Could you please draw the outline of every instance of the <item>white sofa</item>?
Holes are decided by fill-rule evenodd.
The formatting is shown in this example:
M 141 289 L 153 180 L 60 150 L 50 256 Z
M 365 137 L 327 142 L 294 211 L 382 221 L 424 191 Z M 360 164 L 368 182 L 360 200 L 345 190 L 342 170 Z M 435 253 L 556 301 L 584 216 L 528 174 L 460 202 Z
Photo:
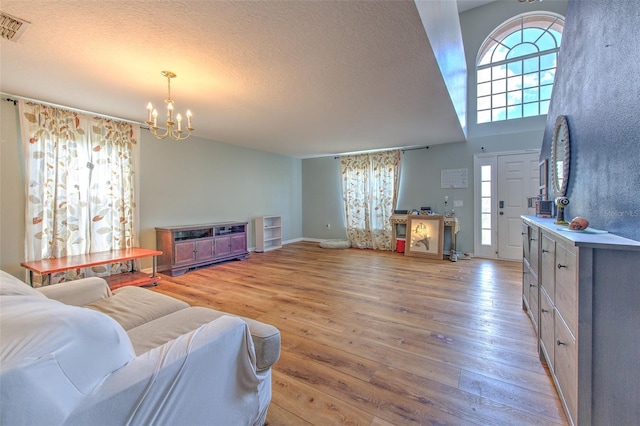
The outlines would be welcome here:
M 190 306 L 179 300 L 140 287 L 125 287 L 111 292 L 104 279 L 90 278 L 34 289 L 11 275 L 0 270 L 0 425 L 51 425 L 55 424 L 104 425 L 138 424 L 143 425 L 264 425 L 271 396 L 271 367 L 280 355 L 280 333 L 275 327 L 249 319 L 232 316 L 210 309 Z

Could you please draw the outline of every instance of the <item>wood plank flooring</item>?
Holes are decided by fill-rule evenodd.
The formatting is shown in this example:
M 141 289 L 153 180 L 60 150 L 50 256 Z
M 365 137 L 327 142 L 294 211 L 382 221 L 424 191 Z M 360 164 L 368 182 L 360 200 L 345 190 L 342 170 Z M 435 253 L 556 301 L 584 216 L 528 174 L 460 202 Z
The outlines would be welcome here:
M 446 424 L 513 425 L 563 425 L 566 419 L 549 375 L 538 359 L 533 328 L 521 306 L 521 263 L 475 259 L 455 262 L 430 260 L 388 252 L 355 249 L 337 250 L 321 249 L 316 243 L 300 242 L 267 253 L 251 253 L 248 259 L 195 270 L 180 277 L 165 276 L 153 290 L 176 297 L 196 306 L 205 306 L 269 323 L 279 328 L 282 335 L 282 354 L 273 371 L 273 396 L 267 420 L 269 425 L 442 425 Z

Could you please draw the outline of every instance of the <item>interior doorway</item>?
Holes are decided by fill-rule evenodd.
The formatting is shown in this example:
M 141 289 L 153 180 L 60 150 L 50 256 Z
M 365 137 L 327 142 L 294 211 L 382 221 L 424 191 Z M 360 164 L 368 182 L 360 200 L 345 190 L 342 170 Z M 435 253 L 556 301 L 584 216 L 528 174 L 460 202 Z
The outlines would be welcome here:
M 527 198 L 535 196 L 538 192 L 539 184 L 539 150 L 489 154 L 478 154 L 474 156 L 474 195 L 475 203 L 474 222 L 475 226 L 474 249 L 476 256 L 509 260 L 520 260 L 522 257 L 521 214 L 535 214 L 535 209 L 528 207 Z

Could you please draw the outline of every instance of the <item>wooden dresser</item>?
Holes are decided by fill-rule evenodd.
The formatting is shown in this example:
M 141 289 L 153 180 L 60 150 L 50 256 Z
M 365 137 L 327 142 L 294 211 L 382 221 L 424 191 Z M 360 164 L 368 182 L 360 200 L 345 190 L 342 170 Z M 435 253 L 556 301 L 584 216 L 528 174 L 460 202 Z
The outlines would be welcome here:
M 603 424 L 636 424 L 640 416 L 640 242 L 631 240 L 607 233 L 599 234 L 566 231 L 566 226 L 555 225 L 553 220 L 523 215 L 523 308 L 528 312 L 538 336 L 540 359 L 547 363 L 570 424 L 592 425 Z
M 247 222 L 222 222 L 209 224 L 163 227 L 156 227 L 156 244 L 162 255 L 158 257 L 158 271 L 174 276 L 181 275 L 194 268 L 234 259 L 245 259 L 248 254 L 247 245 Z

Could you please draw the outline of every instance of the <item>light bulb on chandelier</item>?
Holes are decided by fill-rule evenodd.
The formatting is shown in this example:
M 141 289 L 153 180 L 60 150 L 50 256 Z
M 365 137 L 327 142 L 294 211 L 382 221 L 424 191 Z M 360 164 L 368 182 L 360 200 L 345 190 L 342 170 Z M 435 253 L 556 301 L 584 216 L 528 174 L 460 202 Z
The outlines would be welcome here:
M 187 121 L 186 134 L 183 134 L 182 125 L 182 116 L 178 113 L 176 117 L 176 122 L 173 121 L 174 102 L 171 98 L 171 79 L 177 77 L 175 73 L 165 70 L 160 73 L 167 78 L 168 84 L 168 96 L 165 102 L 167 105 L 167 111 L 166 128 L 164 133 L 160 133 L 157 124 L 158 111 L 152 107 L 151 101 L 147 106 L 148 118 L 146 122 L 149 126 L 150 131 L 157 139 L 164 139 L 168 137 L 177 140 L 183 140 L 188 138 L 194 129 L 191 126 L 192 113 L 187 109 Z M 177 128 L 173 128 L 177 123 Z

